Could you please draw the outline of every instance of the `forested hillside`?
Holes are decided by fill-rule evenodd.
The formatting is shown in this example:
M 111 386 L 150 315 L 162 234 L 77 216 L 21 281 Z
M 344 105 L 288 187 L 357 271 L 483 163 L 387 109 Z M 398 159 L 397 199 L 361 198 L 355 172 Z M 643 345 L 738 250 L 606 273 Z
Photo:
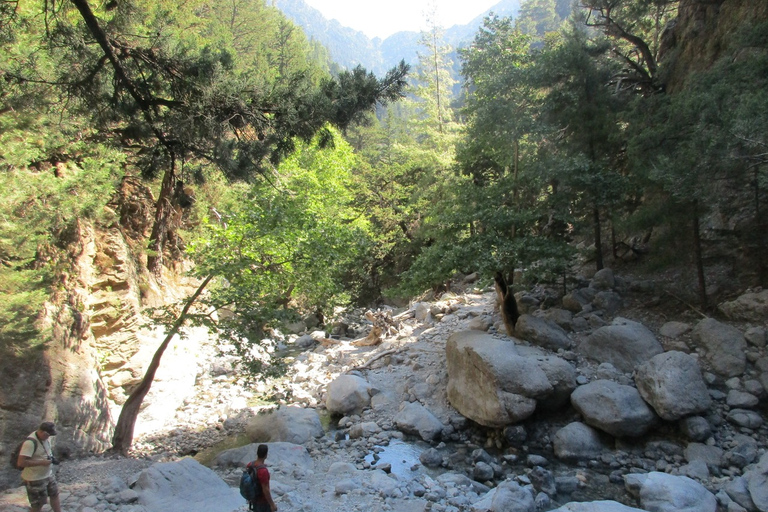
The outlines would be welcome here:
M 136 283 L 134 317 L 150 312 L 159 323 L 176 330 L 186 319 L 228 339 L 252 374 L 281 370 L 253 354 L 265 333 L 311 313 L 323 322 L 341 308 L 405 301 L 428 290 L 444 292 L 455 277 L 477 272 L 484 284 L 500 273 L 519 289 L 542 285 L 564 295 L 580 275 L 609 266 L 663 275 L 675 295 L 706 312 L 734 293 L 768 284 L 768 214 L 768 3 L 743 0 L 581 0 L 571 13 L 560 0 L 526 0 L 517 18 L 488 17 L 455 62 L 441 26 L 420 34 L 418 60 L 375 75 L 360 67 L 343 71 L 329 63 L 328 53 L 264 0 L 168 2 L 0 2 L 0 371 L 12 382 L 37 371 L 28 392 L 17 387 L 0 401 L 3 422 L 18 414 L 31 418 L 51 410 L 52 381 L 45 353 L 55 347 L 74 353 L 92 347 L 96 374 L 110 369 L 110 353 L 96 342 L 120 329 L 124 318 L 97 325 L 93 296 L 78 268 L 85 232 L 103 249 L 111 233 L 120 233 L 130 251 L 130 276 Z M 109 392 L 100 383 L 92 402 L 76 404 L 72 427 L 81 432 L 111 432 L 115 421 L 98 413 Z M 102 249 L 89 261 L 101 270 L 98 289 L 114 293 L 127 285 L 111 276 L 123 257 Z M 194 285 L 163 296 L 184 270 Z M 130 447 L 132 426 L 111 440 Z M 127 298 L 97 306 L 120 312 Z M 450 70 L 461 68 L 460 82 Z

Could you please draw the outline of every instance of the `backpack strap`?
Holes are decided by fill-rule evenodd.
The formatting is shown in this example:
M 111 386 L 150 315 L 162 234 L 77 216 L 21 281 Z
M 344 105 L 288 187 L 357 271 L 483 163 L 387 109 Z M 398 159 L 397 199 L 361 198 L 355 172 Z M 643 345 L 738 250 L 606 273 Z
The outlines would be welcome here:
M 33 443 L 33 452 L 32 456 L 34 456 L 38 446 L 38 441 L 36 433 L 34 437 L 30 436 L 25 439 L 25 441 L 27 440 L 31 440 Z M 22 445 L 23 447 L 23 442 Z

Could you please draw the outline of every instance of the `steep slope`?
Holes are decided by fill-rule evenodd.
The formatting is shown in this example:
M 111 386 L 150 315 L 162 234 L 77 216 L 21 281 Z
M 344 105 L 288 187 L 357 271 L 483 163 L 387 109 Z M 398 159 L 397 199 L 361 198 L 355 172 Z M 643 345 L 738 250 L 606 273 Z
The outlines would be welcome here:
M 383 40 L 379 38 L 371 39 L 361 32 L 341 25 L 337 20 L 328 20 L 318 11 L 301 0 L 274 0 L 273 5 L 278 8 L 290 19 L 304 30 L 308 37 L 318 41 L 328 48 L 332 59 L 339 64 L 349 69 L 361 65 L 377 74 L 382 74 L 402 60 L 412 65 L 416 62 L 419 45 L 420 33 L 409 31 L 398 32 Z M 456 48 L 471 41 L 486 16 L 491 12 L 503 16 L 516 17 L 520 7 L 520 0 L 503 0 L 465 25 L 456 25 L 445 30 L 445 42 Z

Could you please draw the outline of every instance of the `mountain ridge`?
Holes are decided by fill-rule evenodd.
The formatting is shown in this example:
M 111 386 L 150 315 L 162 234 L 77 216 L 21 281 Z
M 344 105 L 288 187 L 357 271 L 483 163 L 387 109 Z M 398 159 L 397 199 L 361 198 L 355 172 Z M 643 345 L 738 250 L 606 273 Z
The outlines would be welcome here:
M 318 41 L 327 48 L 334 62 L 348 69 L 360 65 L 377 74 L 383 74 L 402 60 L 414 65 L 418 59 L 417 55 L 421 33 L 412 31 L 403 31 L 397 32 L 383 39 L 378 37 L 370 38 L 361 31 L 343 25 L 335 19 L 329 20 L 319 11 L 302 0 L 272 0 L 272 5 L 280 10 L 293 22 L 304 30 L 308 38 Z M 454 25 L 444 31 L 444 41 L 455 49 L 470 42 L 488 14 L 492 12 L 500 16 L 518 16 L 521 0 L 502 0 L 465 25 Z

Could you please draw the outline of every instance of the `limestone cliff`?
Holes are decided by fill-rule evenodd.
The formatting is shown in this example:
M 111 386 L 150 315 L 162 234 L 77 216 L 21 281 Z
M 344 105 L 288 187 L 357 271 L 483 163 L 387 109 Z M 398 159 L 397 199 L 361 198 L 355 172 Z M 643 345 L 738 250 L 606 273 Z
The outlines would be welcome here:
M 143 308 L 181 299 L 188 291 L 184 281 L 172 271 L 165 272 L 160 282 L 145 269 L 146 262 L 141 250 L 151 229 L 154 200 L 150 191 L 137 180 L 125 178 L 109 207 L 108 216 L 116 220 L 108 226 L 98 226 L 79 220 L 66 232 L 60 233 L 58 247 L 50 251 L 60 269 L 56 291 L 41 315 L 42 332 L 47 341 L 42 350 L 24 358 L 7 358 L 0 363 L 0 452 L 8 454 L 14 445 L 45 419 L 56 421 L 60 432 L 56 439 L 56 450 L 62 458 L 84 452 L 98 452 L 108 448 L 115 417 L 114 413 L 124 401 L 132 386 L 140 380 L 146 365 L 145 349 L 139 358 L 140 348 L 157 345 L 157 334 L 141 328 Z M 5 464 L 0 471 L 0 488 L 18 484 L 18 473 Z
M 664 37 L 662 63 L 666 69 L 665 83 L 669 92 L 679 91 L 683 88 L 687 77 L 693 72 L 707 69 L 729 48 L 738 29 L 748 24 L 758 24 L 768 22 L 768 2 L 752 0 L 681 0 L 677 19 L 668 30 Z

